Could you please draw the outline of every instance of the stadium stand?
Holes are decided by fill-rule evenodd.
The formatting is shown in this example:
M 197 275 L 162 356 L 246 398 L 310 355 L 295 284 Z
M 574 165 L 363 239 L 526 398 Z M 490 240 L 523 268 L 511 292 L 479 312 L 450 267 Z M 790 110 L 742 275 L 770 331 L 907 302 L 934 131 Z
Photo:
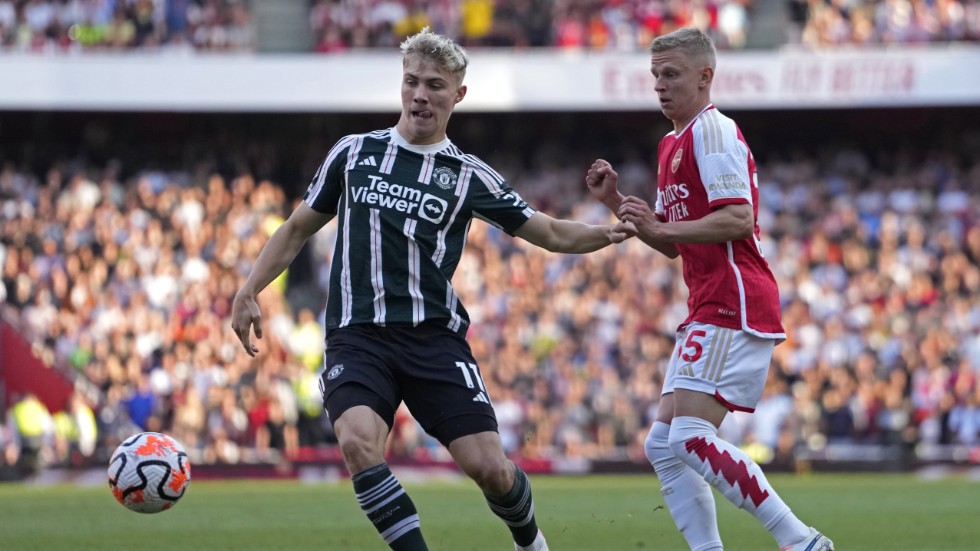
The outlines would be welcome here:
M 547 47 L 593 50 L 644 50 L 655 36 L 683 26 L 697 26 L 711 35 L 720 49 L 796 45 L 818 48 L 846 45 L 916 44 L 980 40 L 980 9 L 974 1 L 945 0 L 938 2 L 899 0 L 884 2 L 847 2 L 816 0 L 796 0 L 786 3 L 745 0 L 694 1 L 566 0 L 475 0 L 452 2 L 374 0 L 369 2 L 316 0 L 311 8 L 310 21 L 318 52 L 331 53 L 355 48 L 386 47 L 426 25 L 461 38 L 461 42 L 470 47 L 508 47 L 512 48 Z
M 426 26 L 458 37 L 466 47 L 499 47 L 518 48 L 549 47 L 579 49 L 614 49 L 627 50 L 644 49 L 654 36 L 681 26 L 696 25 L 711 33 L 722 48 L 736 48 L 745 46 L 750 1 L 697 2 L 686 0 L 675 2 L 607 0 L 599 1 L 487 0 L 397 2 L 388 0 L 375 0 L 364 2 L 316 0 L 311 8 L 310 23 L 317 40 L 316 51 L 327 53 L 354 48 L 388 46 Z
M 137 49 L 176 51 L 201 51 L 246 52 L 255 49 L 255 35 L 250 10 L 244 0 L 171 0 L 164 2 L 149 0 L 118 1 L 52 0 L 0 0 L 0 51 L 47 53 L 64 53 L 98 51 L 121 51 Z
M 818 48 L 841 46 L 856 46 L 934 43 L 972 41 L 980 40 L 980 6 L 970 0 L 965 2 L 944 0 L 936 2 L 928 2 L 917 0 L 897 0 L 886 2 L 794 1 L 790 10 L 794 39 L 807 46 Z
M 171 52 L 248 52 L 280 49 L 274 42 L 275 28 L 292 28 L 297 36 L 290 48 L 329 54 L 356 50 L 392 47 L 404 37 L 425 27 L 458 37 L 461 43 L 472 48 L 551 48 L 585 50 L 644 50 L 653 37 L 682 26 L 696 26 L 709 33 L 721 49 L 764 48 L 783 45 L 800 45 L 815 48 L 855 45 L 915 44 L 980 40 L 980 6 L 969 0 L 862 2 L 795 0 L 785 4 L 768 0 L 715 0 L 709 1 L 609 0 L 311 0 L 307 8 L 308 28 L 302 29 L 293 1 L 243 0 L 98 1 L 0 0 L 0 48 L 5 51 L 43 53 L 93 51 L 155 50 Z M 263 36 L 274 36 L 264 48 L 258 33 L 270 28 Z

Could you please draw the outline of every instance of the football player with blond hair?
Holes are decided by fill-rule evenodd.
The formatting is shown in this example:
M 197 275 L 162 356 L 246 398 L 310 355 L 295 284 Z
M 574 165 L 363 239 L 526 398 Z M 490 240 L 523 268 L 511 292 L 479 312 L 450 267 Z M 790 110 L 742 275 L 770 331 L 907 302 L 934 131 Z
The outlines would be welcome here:
M 422 428 L 445 446 L 459 467 L 479 485 L 492 512 L 508 526 L 517 551 L 549 549 L 537 526 L 528 476 L 504 455 L 493 408 L 479 368 L 465 337 L 470 320 L 451 283 L 474 217 L 551 252 L 589 253 L 627 238 L 620 225 L 592 225 L 553 218 L 529 206 L 501 175 L 476 156 L 462 152 L 446 135 L 453 108 L 466 97 L 465 73 L 469 62 L 467 52 L 449 38 L 424 30 L 402 42 L 401 116 L 394 127 L 341 138 L 327 154 L 298 207 L 265 245 L 233 304 L 232 325 L 247 353 L 255 355 L 259 350 L 250 340 L 251 329 L 262 338 L 261 314 L 255 296 L 289 265 L 309 237 L 334 218 L 338 219 L 337 243 L 331 267 L 325 324 L 327 333 L 324 371 L 321 378 L 324 403 L 331 420 L 361 508 L 393 551 L 427 551 L 416 507 L 385 462 L 384 449 L 398 407 L 403 401 Z

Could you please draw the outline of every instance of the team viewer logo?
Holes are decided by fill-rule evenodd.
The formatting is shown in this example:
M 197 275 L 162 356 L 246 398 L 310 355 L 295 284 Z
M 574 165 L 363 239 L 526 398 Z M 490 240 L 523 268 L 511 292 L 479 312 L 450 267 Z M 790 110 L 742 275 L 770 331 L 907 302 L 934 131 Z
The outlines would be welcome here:
M 439 188 L 446 190 L 453 188 L 456 184 L 457 178 L 456 174 L 448 167 L 439 167 L 433 172 L 432 180 Z
M 442 221 L 448 209 L 448 202 L 413 187 L 386 182 L 381 176 L 368 175 L 369 185 L 351 188 L 351 194 L 353 202 L 363 204 L 373 208 L 388 209 L 411 216 L 416 215 L 419 219 L 437 224 Z
M 671 164 L 671 172 L 676 173 L 682 159 L 683 153 L 683 149 L 678 149 L 673 158 Z
M 421 201 L 418 212 L 419 217 L 430 222 L 437 224 L 441 222 L 448 208 L 448 202 L 432 195 L 425 194 Z

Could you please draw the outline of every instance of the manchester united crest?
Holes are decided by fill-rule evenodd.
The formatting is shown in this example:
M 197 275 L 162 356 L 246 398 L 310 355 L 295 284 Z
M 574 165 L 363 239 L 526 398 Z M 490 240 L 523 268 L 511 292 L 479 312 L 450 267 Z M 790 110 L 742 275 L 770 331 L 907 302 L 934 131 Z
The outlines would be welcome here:
M 343 372 L 344 368 L 343 364 L 338 364 L 333 366 L 331 370 L 327 373 L 326 377 L 329 381 L 335 379 Z
M 447 190 L 456 186 L 457 176 L 449 167 L 439 167 L 433 172 L 432 180 L 439 188 Z

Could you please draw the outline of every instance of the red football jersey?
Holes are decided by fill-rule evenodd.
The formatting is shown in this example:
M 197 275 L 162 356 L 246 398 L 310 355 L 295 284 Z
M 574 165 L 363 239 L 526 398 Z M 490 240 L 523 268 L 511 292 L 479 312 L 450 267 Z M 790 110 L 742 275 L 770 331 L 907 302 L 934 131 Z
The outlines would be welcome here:
M 716 208 L 729 204 L 749 203 L 758 218 L 758 185 L 755 162 L 747 144 L 735 122 L 709 104 L 681 133 L 671 132 L 660 141 L 658 155 L 658 187 L 655 211 L 666 222 L 701 219 Z M 682 326 L 694 321 L 743 330 L 761 337 L 783 340 L 786 336 L 781 324 L 779 295 L 775 279 L 761 251 L 759 228 L 756 222 L 753 238 L 712 244 L 676 244 L 682 258 L 684 280 L 689 290 L 689 315 Z

